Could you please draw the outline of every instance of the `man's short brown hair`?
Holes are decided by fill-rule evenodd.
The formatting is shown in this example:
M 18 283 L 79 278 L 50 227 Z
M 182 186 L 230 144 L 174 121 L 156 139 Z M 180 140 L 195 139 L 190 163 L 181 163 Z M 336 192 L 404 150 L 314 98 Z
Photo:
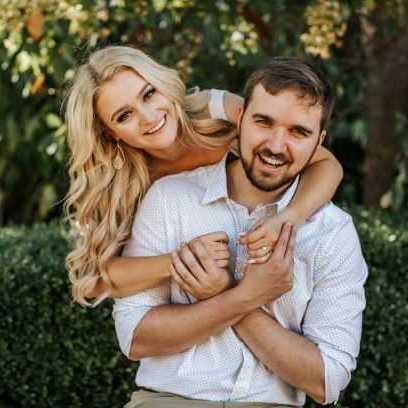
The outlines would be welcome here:
M 244 111 L 250 102 L 255 87 L 260 83 L 268 93 L 275 95 L 286 90 L 296 90 L 301 98 L 307 97 L 310 101 L 311 105 L 319 104 L 322 108 L 322 114 L 320 122 L 320 130 L 327 129 L 334 106 L 334 97 L 332 89 L 329 83 L 321 71 L 309 64 L 297 58 L 275 57 L 251 74 L 246 84 L 244 92 Z

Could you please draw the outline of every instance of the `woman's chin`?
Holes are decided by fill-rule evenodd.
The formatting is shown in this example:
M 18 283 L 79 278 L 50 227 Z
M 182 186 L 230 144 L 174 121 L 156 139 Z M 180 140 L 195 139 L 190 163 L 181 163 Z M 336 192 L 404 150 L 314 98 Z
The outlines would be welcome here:
M 157 158 L 166 159 L 166 155 L 169 155 L 169 159 L 173 155 L 176 149 L 176 142 L 177 136 L 173 134 L 165 134 L 158 136 L 157 134 L 157 138 L 148 145 L 150 146 L 145 146 L 144 150 L 152 156 Z

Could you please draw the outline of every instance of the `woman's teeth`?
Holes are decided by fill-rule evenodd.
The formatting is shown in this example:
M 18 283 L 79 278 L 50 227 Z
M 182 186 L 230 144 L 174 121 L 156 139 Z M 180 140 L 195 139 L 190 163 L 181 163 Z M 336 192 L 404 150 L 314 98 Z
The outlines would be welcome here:
M 166 116 L 163 116 L 162 120 L 155 126 L 146 132 L 145 133 L 147 134 L 151 134 L 161 129 L 164 125 L 166 121 Z
M 266 155 L 259 154 L 258 156 L 260 157 L 261 161 L 265 163 L 266 164 L 276 167 L 278 167 L 286 163 L 283 161 L 274 159 L 270 157 L 264 156 Z

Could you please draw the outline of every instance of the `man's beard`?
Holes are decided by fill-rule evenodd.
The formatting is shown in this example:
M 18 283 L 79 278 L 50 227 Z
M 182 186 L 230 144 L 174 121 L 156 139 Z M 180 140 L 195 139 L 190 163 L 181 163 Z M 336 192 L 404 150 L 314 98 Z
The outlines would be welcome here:
M 270 192 L 278 190 L 290 185 L 303 170 L 308 166 L 319 144 L 319 140 L 313 149 L 312 153 L 299 171 L 294 174 L 285 174 L 282 176 L 267 176 L 257 175 L 254 168 L 255 159 L 259 153 L 267 154 L 272 158 L 283 161 L 285 166 L 290 164 L 294 161 L 282 154 L 275 155 L 268 149 L 264 149 L 255 152 L 251 161 L 250 162 L 244 159 L 241 152 L 241 144 L 239 144 L 240 155 L 244 170 L 248 179 L 251 183 L 253 185 L 261 191 Z

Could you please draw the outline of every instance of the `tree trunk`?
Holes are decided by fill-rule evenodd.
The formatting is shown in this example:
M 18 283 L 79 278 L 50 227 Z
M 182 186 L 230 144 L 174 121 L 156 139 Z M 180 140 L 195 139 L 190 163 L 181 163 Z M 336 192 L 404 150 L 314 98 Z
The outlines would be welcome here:
M 366 103 L 368 128 L 368 141 L 366 151 L 364 183 L 364 204 L 371 207 L 378 207 L 383 196 L 391 187 L 394 179 L 398 157 L 401 150 L 401 144 L 397 134 L 397 113 L 402 112 L 406 92 L 408 88 L 408 30 L 401 31 L 397 39 L 385 38 L 379 31 L 379 25 L 385 14 L 379 10 L 372 20 L 375 24 L 364 21 L 362 25 L 363 31 L 363 45 L 366 57 L 367 79 Z

